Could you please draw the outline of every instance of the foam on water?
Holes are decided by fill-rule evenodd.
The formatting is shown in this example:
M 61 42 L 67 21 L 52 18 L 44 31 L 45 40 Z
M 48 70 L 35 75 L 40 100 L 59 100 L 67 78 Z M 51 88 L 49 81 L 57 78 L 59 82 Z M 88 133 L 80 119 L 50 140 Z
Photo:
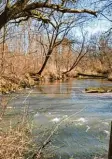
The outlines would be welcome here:
M 86 119 L 81 117 L 82 118 L 80 118 L 74 121 L 79 122 L 80 122 L 84 123 L 88 121 Z
M 102 122 L 102 124 L 109 126 L 109 123 L 107 122 Z
M 38 117 L 40 114 L 37 112 L 34 116 L 34 117 Z
M 74 125 L 78 126 L 82 126 L 84 124 L 80 123 L 77 123 Z
M 58 123 L 60 120 L 60 118 L 57 118 L 57 117 L 51 120 L 51 121 L 55 123 Z
M 109 137 L 110 133 L 109 131 L 105 130 L 104 129 L 104 133 L 108 136 L 106 137 Z

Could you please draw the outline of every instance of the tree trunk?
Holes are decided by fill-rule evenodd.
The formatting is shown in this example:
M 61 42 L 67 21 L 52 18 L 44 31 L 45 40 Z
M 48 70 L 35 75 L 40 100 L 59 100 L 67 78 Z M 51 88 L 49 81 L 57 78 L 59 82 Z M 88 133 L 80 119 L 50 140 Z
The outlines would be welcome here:
M 44 62 L 41 68 L 37 74 L 40 75 L 41 75 L 46 66 L 47 63 L 49 58 L 50 58 L 50 56 L 53 50 L 49 50 L 46 57 Z
M 5 27 L 5 25 L 7 22 L 7 11 L 4 11 L 0 16 L 0 31 L 4 25 Z
M 112 121 L 111 124 L 110 136 L 109 149 L 108 155 L 108 159 L 112 159 Z

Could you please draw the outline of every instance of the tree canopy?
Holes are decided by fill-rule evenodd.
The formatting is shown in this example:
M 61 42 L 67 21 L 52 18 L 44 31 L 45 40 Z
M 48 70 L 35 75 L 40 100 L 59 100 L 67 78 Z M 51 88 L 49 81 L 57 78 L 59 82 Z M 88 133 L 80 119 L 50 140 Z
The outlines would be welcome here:
M 75 14 L 85 13 L 96 16 L 97 12 L 94 10 L 93 10 L 86 8 L 78 9 L 75 4 L 76 4 L 77 1 L 75 0 L 58 0 L 60 1 L 52 0 L 42 0 L 44 1 L 36 0 L 5 0 L 5 2 L 1 0 L 0 1 L 0 6 L 1 4 L 0 13 L 0 29 L 6 24 L 12 20 L 19 23 L 19 22 L 28 20 L 30 18 L 37 18 L 38 20 L 42 20 L 43 22 L 48 23 L 50 22 L 49 15 L 56 11 L 63 13 L 71 13 Z

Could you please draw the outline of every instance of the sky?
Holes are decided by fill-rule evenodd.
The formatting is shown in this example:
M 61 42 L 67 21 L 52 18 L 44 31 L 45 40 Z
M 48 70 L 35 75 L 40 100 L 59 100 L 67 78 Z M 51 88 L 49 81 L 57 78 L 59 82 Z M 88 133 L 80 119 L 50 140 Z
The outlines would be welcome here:
M 112 25 L 109 21 L 105 20 L 95 20 L 95 21 L 90 23 L 86 28 L 85 26 L 85 30 L 89 32 L 89 34 L 93 34 L 105 32 L 108 30 L 109 30 L 109 29 L 111 26 Z
M 104 18 L 101 19 L 97 18 L 93 18 L 93 19 L 84 24 L 83 25 L 83 31 L 86 32 L 87 32 L 88 38 L 95 34 L 101 34 L 107 32 L 111 27 L 112 29 L 112 22 L 111 22 Z M 80 37 L 81 33 L 81 29 L 82 25 L 78 27 L 79 28 L 74 29 L 75 35 Z
M 86 23 L 84 26 L 85 32 L 86 30 L 89 34 L 90 35 L 96 34 L 98 33 L 105 32 L 111 28 L 112 28 L 112 6 L 111 0 L 81 0 L 79 2 L 79 7 L 84 8 L 86 8 L 94 10 L 99 11 L 98 17 L 96 17 Z M 110 19 L 111 21 L 107 20 L 106 17 L 103 16 L 102 13 Z M 104 9 L 101 12 L 100 14 L 100 9 Z M 106 8 L 109 4 L 111 4 L 110 6 Z M 94 2 L 96 1 L 96 3 Z M 104 5 L 105 7 L 103 7 Z

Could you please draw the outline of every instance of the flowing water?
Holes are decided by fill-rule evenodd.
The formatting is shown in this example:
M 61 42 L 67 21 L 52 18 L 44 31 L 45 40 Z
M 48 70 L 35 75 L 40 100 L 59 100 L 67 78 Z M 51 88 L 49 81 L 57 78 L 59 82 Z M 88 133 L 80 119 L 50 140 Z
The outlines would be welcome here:
M 102 156 L 105 158 L 107 158 L 109 139 L 110 122 L 112 119 L 112 93 L 108 93 L 98 94 L 97 93 L 91 94 L 84 93 L 84 89 L 88 87 L 94 87 L 111 86 L 112 88 L 112 83 L 104 80 L 93 80 L 88 79 L 84 80 L 78 80 L 74 79 L 76 80 L 72 80 L 64 82 L 57 82 L 38 85 L 35 89 L 29 90 L 25 90 L 22 92 L 17 93 L 13 99 L 10 103 L 11 107 L 14 107 L 17 113 L 21 110 L 24 110 L 24 106 L 28 106 L 28 111 L 33 115 L 33 119 L 35 126 L 34 134 L 38 134 L 41 128 L 41 133 L 43 133 L 43 140 L 45 140 L 52 131 L 54 135 L 50 138 L 51 142 L 49 145 L 51 146 L 51 153 L 54 153 L 56 155 L 52 159 L 68 159 L 72 158 L 77 159 L 92 159 L 98 156 Z M 39 139 L 37 138 L 38 143 Z

